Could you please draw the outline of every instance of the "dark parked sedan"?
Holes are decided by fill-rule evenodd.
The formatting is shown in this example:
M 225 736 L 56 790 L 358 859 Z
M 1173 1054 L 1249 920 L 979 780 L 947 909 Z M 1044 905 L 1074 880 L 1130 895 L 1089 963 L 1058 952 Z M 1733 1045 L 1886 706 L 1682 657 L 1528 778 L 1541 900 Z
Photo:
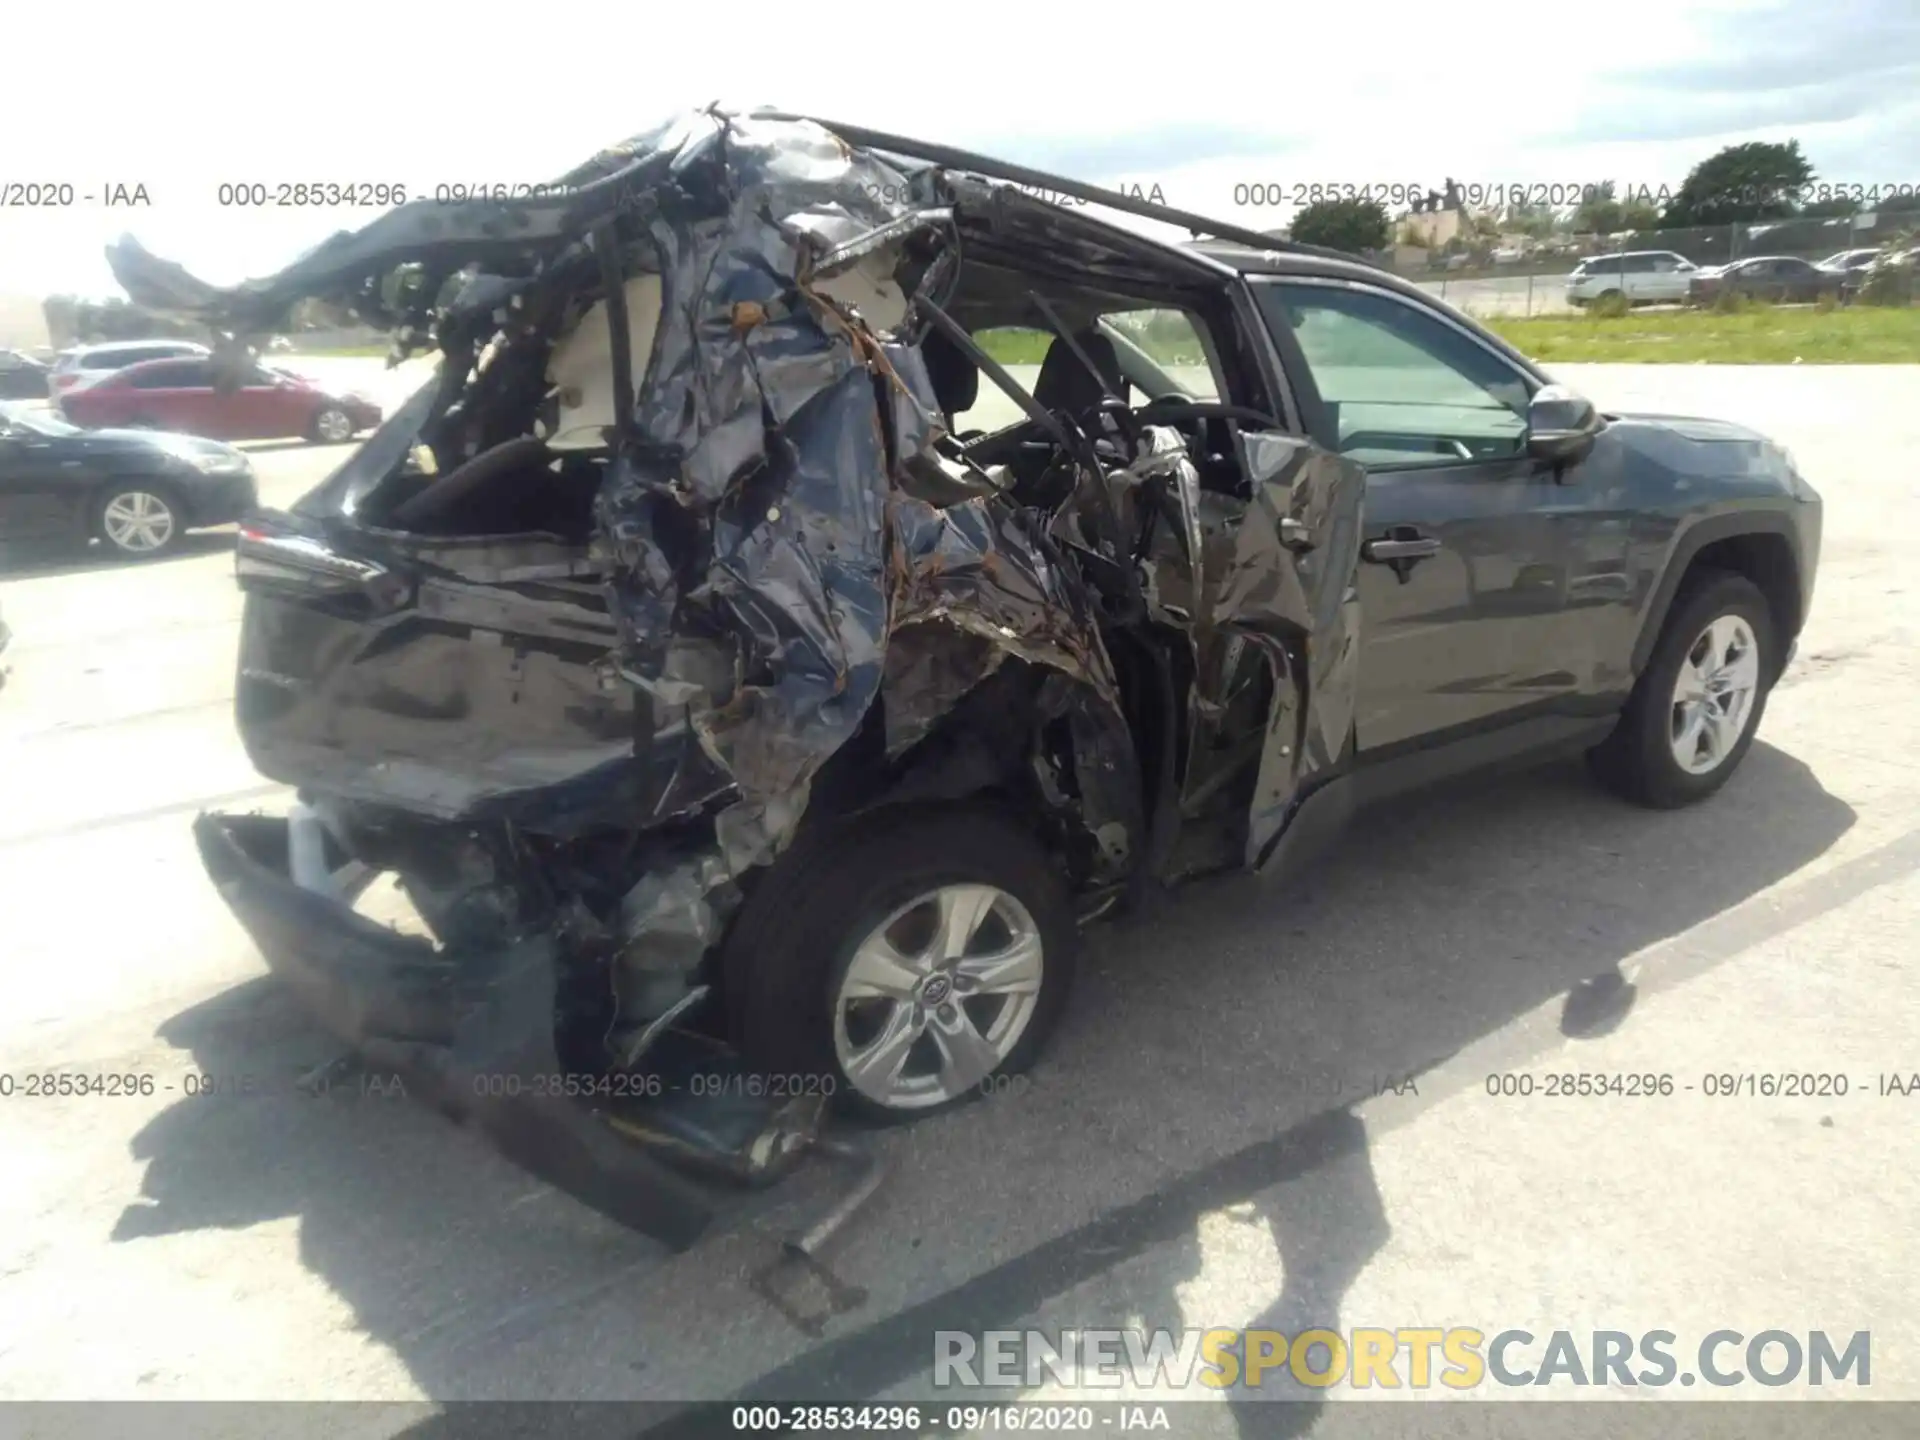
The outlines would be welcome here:
M 1690 286 L 1689 301 L 1696 304 L 1709 302 L 1731 291 L 1750 298 L 1778 302 L 1813 302 L 1823 298 L 1839 299 L 1852 292 L 1853 284 L 1844 274 L 1824 269 L 1799 257 L 1754 257 L 1695 274 Z
M 187 530 L 236 521 L 256 506 L 256 480 L 247 456 L 230 446 L 199 438 L 137 431 L 83 431 L 45 410 L 15 405 L 0 407 L 0 543 L 100 539 L 115 552 L 131 558 L 150 558 L 173 550 Z
M 223 440 L 249 440 L 302 436 L 317 443 L 340 443 L 380 423 L 383 414 L 373 401 L 356 393 L 335 393 L 306 378 L 270 366 L 254 365 L 236 389 L 217 388 L 212 360 L 195 358 L 150 361 L 131 365 L 85 389 L 62 396 L 58 403 L 63 414 L 74 423 L 92 428 L 115 425 L 166 430 Z

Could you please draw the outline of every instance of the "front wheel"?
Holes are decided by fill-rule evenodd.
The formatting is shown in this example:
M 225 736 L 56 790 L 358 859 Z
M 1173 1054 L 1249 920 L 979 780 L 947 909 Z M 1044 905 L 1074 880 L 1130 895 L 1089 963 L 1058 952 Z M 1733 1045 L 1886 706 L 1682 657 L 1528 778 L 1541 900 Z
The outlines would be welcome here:
M 940 1111 L 992 1090 L 1031 1064 L 1063 1009 L 1072 982 L 1076 926 L 1070 900 L 1053 861 L 1026 830 L 994 810 L 966 807 L 882 813 L 810 849 L 762 881 L 730 935 L 723 964 L 735 1037 L 750 1066 L 787 1084 L 831 1089 L 841 1110 L 873 1120 L 899 1121 Z
M 1674 808 L 1704 799 L 1727 781 L 1750 747 L 1772 685 L 1780 670 L 1779 642 L 1771 610 L 1762 592 L 1746 577 L 1726 572 L 1705 572 L 1682 591 L 1614 732 L 1589 755 L 1597 776 L 1623 796 L 1654 808 Z

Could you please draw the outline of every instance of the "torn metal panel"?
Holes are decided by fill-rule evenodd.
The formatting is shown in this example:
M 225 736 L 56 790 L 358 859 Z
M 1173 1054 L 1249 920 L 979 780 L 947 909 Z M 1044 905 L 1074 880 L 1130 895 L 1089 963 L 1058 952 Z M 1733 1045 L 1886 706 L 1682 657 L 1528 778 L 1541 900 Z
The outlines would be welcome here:
M 434 1037 L 384 1035 L 364 1022 L 404 963 L 331 916 L 322 957 L 283 923 L 313 893 L 245 869 L 209 835 L 208 867 L 351 1041 L 437 1080 L 443 1101 L 482 1063 L 525 1080 L 543 1067 L 658 1076 L 691 1030 L 727 1010 L 740 916 L 782 893 L 772 867 L 889 805 L 988 803 L 1031 828 L 1087 912 L 1149 877 L 1174 878 L 1260 855 L 1313 785 L 1344 762 L 1351 717 L 1359 471 L 1267 426 L 1258 381 L 1218 386 L 1241 403 L 1193 404 L 1138 345 L 1132 373 L 1094 327 L 1129 307 L 1233 314 L 1222 263 L 1022 194 L 1007 182 L 883 155 L 805 119 L 705 111 L 608 149 L 531 199 L 412 204 L 318 248 L 278 275 L 220 292 L 124 243 L 112 261 L 135 297 L 195 314 L 237 347 L 307 297 L 329 299 L 442 356 L 432 379 L 291 514 L 260 516 L 238 546 L 248 603 L 237 714 L 259 769 L 302 787 L 353 861 L 397 871 L 443 945 L 426 963 L 455 998 Z M 537 1107 L 448 1107 L 490 1119 L 508 1150 L 587 1175 L 608 1129 L 757 1177 L 804 1147 L 816 1117 L 752 1105 L 735 1114 L 623 1113 L 540 1150 Z M 1057 338 L 1031 394 L 969 332 L 1036 322 Z M 1026 417 L 999 435 L 953 436 L 986 378 Z

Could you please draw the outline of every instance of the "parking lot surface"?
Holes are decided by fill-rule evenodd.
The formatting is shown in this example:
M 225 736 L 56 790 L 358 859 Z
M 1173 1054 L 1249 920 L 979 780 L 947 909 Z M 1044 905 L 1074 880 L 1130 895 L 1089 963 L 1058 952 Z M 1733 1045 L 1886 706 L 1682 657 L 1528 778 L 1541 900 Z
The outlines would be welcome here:
M 1396 805 L 1307 875 L 1211 883 L 1088 939 L 1078 990 L 1055 1044 L 1021 1091 L 877 1137 L 893 1176 L 826 1261 L 850 1306 L 810 1332 L 755 1285 L 829 1178 L 808 1174 L 693 1252 L 673 1257 L 550 1190 L 419 1105 L 347 1084 L 315 1100 L 291 1083 L 336 1050 L 275 984 L 201 872 L 187 829 L 196 810 L 284 805 L 241 752 L 229 714 L 238 612 L 228 535 L 199 536 L 180 557 L 142 567 L 56 557 L 0 574 L 0 604 L 15 636 L 0 700 L 0 1071 L 154 1076 L 152 1095 L 0 1099 L 0 1398 L 725 1398 L 754 1383 L 830 1399 L 924 1392 L 935 1330 L 1087 1325 L 1559 1328 L 1872 1330 L 1874 1397 L 1920 1399 L 1920 1178 L 1911 1162 L 1920 1098 L 1879 1094 L 1877 1076 L 1920 1072 L 1920 879 L 1920 597 L 1910 547 L 1920 523 L 1920 367 L 1564 367 L 1557 372 L 1607 407 L 1714 415 L 1756 425 L 1789 445 L 1827 503 L 1825 551 L 1811 621 L 1741 773 L 1707 806 L 1656 815 L 1608 799 L 1572 764 Z M 1487 1077 L 1560 1071 L 1672 1074 L 1666 1098 L 1490 1096 Z M 1706 1074 L 1843 1072 L 1846 1097 L 1706 1096 Z M 258 447 L 266 502 L 286 504 L 340 460 L 343 448 Z M 1617 966 L 1633 986 L 1624 1019 L 1585 1038 L 1569 992 Z M 306 364 L 315 377 L 405 388 L 368 361 Z M 193 1075 L 252 1078 L 253 1093 L 186 1094 Z

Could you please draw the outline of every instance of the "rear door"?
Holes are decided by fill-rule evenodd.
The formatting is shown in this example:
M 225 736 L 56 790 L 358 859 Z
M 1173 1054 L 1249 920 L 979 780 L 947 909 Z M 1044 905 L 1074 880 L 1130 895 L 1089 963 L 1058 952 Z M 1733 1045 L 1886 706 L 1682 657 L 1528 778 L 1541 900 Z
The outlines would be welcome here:
M 199 359 L 177 359 L 145 365 L 127 377 L 133 393 L 128 403 L 137 421 L 157 424 L 165 430 L 225 439 L 233 419 L 217 401 L 228 397 L 215 397 L 212 365 Z
M 1824 289 L 1837 288 L 1835 282 L 1822 276 L 1821 272 L 1809 262 L 1794 257 L 1775 261 L 1777 281 L 1781 298 L 1789 301 L 1810 302 L 1816 300 Z
M 1621 261 L 1622 289 L 1631 303 L 1645 303 L 1657 298 L 1658 279 L 1652 255 L 1643 254 L 1624 256 Z
M 1318 400 L 1327 445 L 1366 467 L 1365 525 L 1358 582 L 1361 638 L 1355 724 L 1360 751 L 1377 757 L 1512 721 L 1527 709 L 1566 701 L 1597 683 L 1601 634 L 1587 610 L 1598 578 L 1623 572 L 1626 521 L 1589 490 L 1580 466 L 1560 478 L 1526 451 L 1526 409 L 1535 382 L 1514 364 L 1443 314 L 1397 292 L 1353 282 L 1301 278 L 1269 281 L 1257 287 L 1273 324 L 1290 328 L 1306 373 L 1296 385 Z
M 1644 279 L 1645 297 L 1649 302 L 1668 303 L 1686 300 L 1689 291 L 1691 264 L 1678 255 L 1662 253 L 1649 256 L 1649 270 Z
M 1771 301 L 1779 298 L 1779 282 L 1774 261 L 1770 259 L 1748 261 L 1736 273 L 1734 280 L 1736 287 L 1743 293 L 1754 298 Z
M 77 462 L 64 467 L 47 437 L 0 417 L 0 544 L 73 536 L 83 487 Z

